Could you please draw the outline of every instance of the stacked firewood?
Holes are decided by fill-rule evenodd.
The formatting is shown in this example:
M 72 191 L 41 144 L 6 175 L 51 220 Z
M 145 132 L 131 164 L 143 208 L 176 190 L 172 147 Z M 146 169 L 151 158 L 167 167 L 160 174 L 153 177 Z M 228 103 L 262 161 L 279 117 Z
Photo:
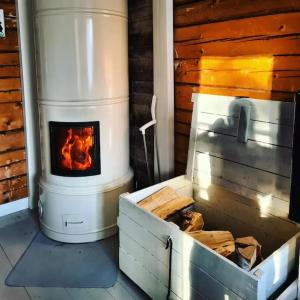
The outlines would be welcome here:
M 261 246 L 254 237 L 251 236 L 234 239 L 232 233 L 228 231 L 209 231 L 203 230 L 204 224 L 203 216 L 200 212 L 194 211 L 193 212 L 192 207 L 195 202 L 191 197 L 181 196 L 175 190 L 167 186 L 152 194 L 138 203 L 139 206 L 160 218 L 167 221 L 173 222 L 178 225 L 180 229 L 211 249 L 223 256 L 233 261 L 245 270 L 250 270 L 256 264 L 261 261 Z

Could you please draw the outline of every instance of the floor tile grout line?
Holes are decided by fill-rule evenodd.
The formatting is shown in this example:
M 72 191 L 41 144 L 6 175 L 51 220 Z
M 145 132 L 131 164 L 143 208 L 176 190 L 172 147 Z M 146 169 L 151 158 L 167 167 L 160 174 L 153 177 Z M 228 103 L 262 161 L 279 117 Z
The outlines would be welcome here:
M 0 241 L 0 248 L 3 252 L 9 263 L 11 267 L 12 270 L 14 267 L 13 263 L 12 262 L 6 252 L 2 244 L 1 243 Z M 25 286 L 21 287 L 24 288 L 24 289 L 30 300 L 32 300 L 31 296 L 30 296 L 29 292 Z M 4 283 L 5 285 L 5 282 Z

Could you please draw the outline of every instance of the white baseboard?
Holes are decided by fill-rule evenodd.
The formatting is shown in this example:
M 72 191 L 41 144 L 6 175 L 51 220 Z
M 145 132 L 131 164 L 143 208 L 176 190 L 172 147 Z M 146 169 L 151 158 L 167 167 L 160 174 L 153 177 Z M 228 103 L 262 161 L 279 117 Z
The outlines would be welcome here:
M 13 213 L 18 211 L 23 210 L 28 208 L 28 197 L 25 198 L 11 202 L 0 205 L 0 217 Z

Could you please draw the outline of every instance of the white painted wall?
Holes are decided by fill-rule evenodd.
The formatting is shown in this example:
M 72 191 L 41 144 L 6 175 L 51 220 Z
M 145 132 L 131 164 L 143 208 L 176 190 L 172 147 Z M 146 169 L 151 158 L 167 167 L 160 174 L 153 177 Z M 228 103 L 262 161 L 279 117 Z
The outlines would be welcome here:
M 16 0 L 17 9 L 18 25 L 19 32 L 20 58 L 22 68 L 22 72 L 21 76 L 22 80 L 23 98 L 23 105 L 25 120 L 26 146 L 28 174 L 28 184 L 29 192 L 28 203 L 30 208 L 34 208 L 37 204 L 39 193 L 38 186 L 38 182 L 40 166 L 40 152 L 38 110 L 36 95 L 36 80 L 34 38 L 33 23 L 34 21 L 32 7 L 32 0 Z

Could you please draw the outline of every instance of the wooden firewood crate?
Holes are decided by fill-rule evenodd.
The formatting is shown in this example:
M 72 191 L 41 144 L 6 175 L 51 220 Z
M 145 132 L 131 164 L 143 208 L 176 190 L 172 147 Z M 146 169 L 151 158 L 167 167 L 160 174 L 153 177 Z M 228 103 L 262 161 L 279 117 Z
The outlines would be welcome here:
M 118 226 L 120 230 L 120 241 L 119 258 L 121 270 L 135 282 L 153 299 L 165 299 L 168 293 L 170 249 L 166 249 L 167 238 L 171 236 L 173 243 L 171 271 L 171 299 L 231 299 L 268 299 L 283 286 L 293 269 L 298 268 L 299 227 L 287 219 L 289 203 L 294 104 L 282 102 L 200 94 L 193 94 L 192 100 L 194 104 L 186 175 L 181 176 L 133 193 L 120 195 Z M 263 261 L 249 271 L 244 270 L 228 259 L 218 254 L 179 229 L 174 223 L 163 220 L 138 206 L 137 202 L 166 186 L 174 188 L 179 194 L 193 197 L 195 201 L 194 209 L 202 213 L 205 224 L 204 230 L 229 230 L 235 237 L 254 236 L 262 246 Z

